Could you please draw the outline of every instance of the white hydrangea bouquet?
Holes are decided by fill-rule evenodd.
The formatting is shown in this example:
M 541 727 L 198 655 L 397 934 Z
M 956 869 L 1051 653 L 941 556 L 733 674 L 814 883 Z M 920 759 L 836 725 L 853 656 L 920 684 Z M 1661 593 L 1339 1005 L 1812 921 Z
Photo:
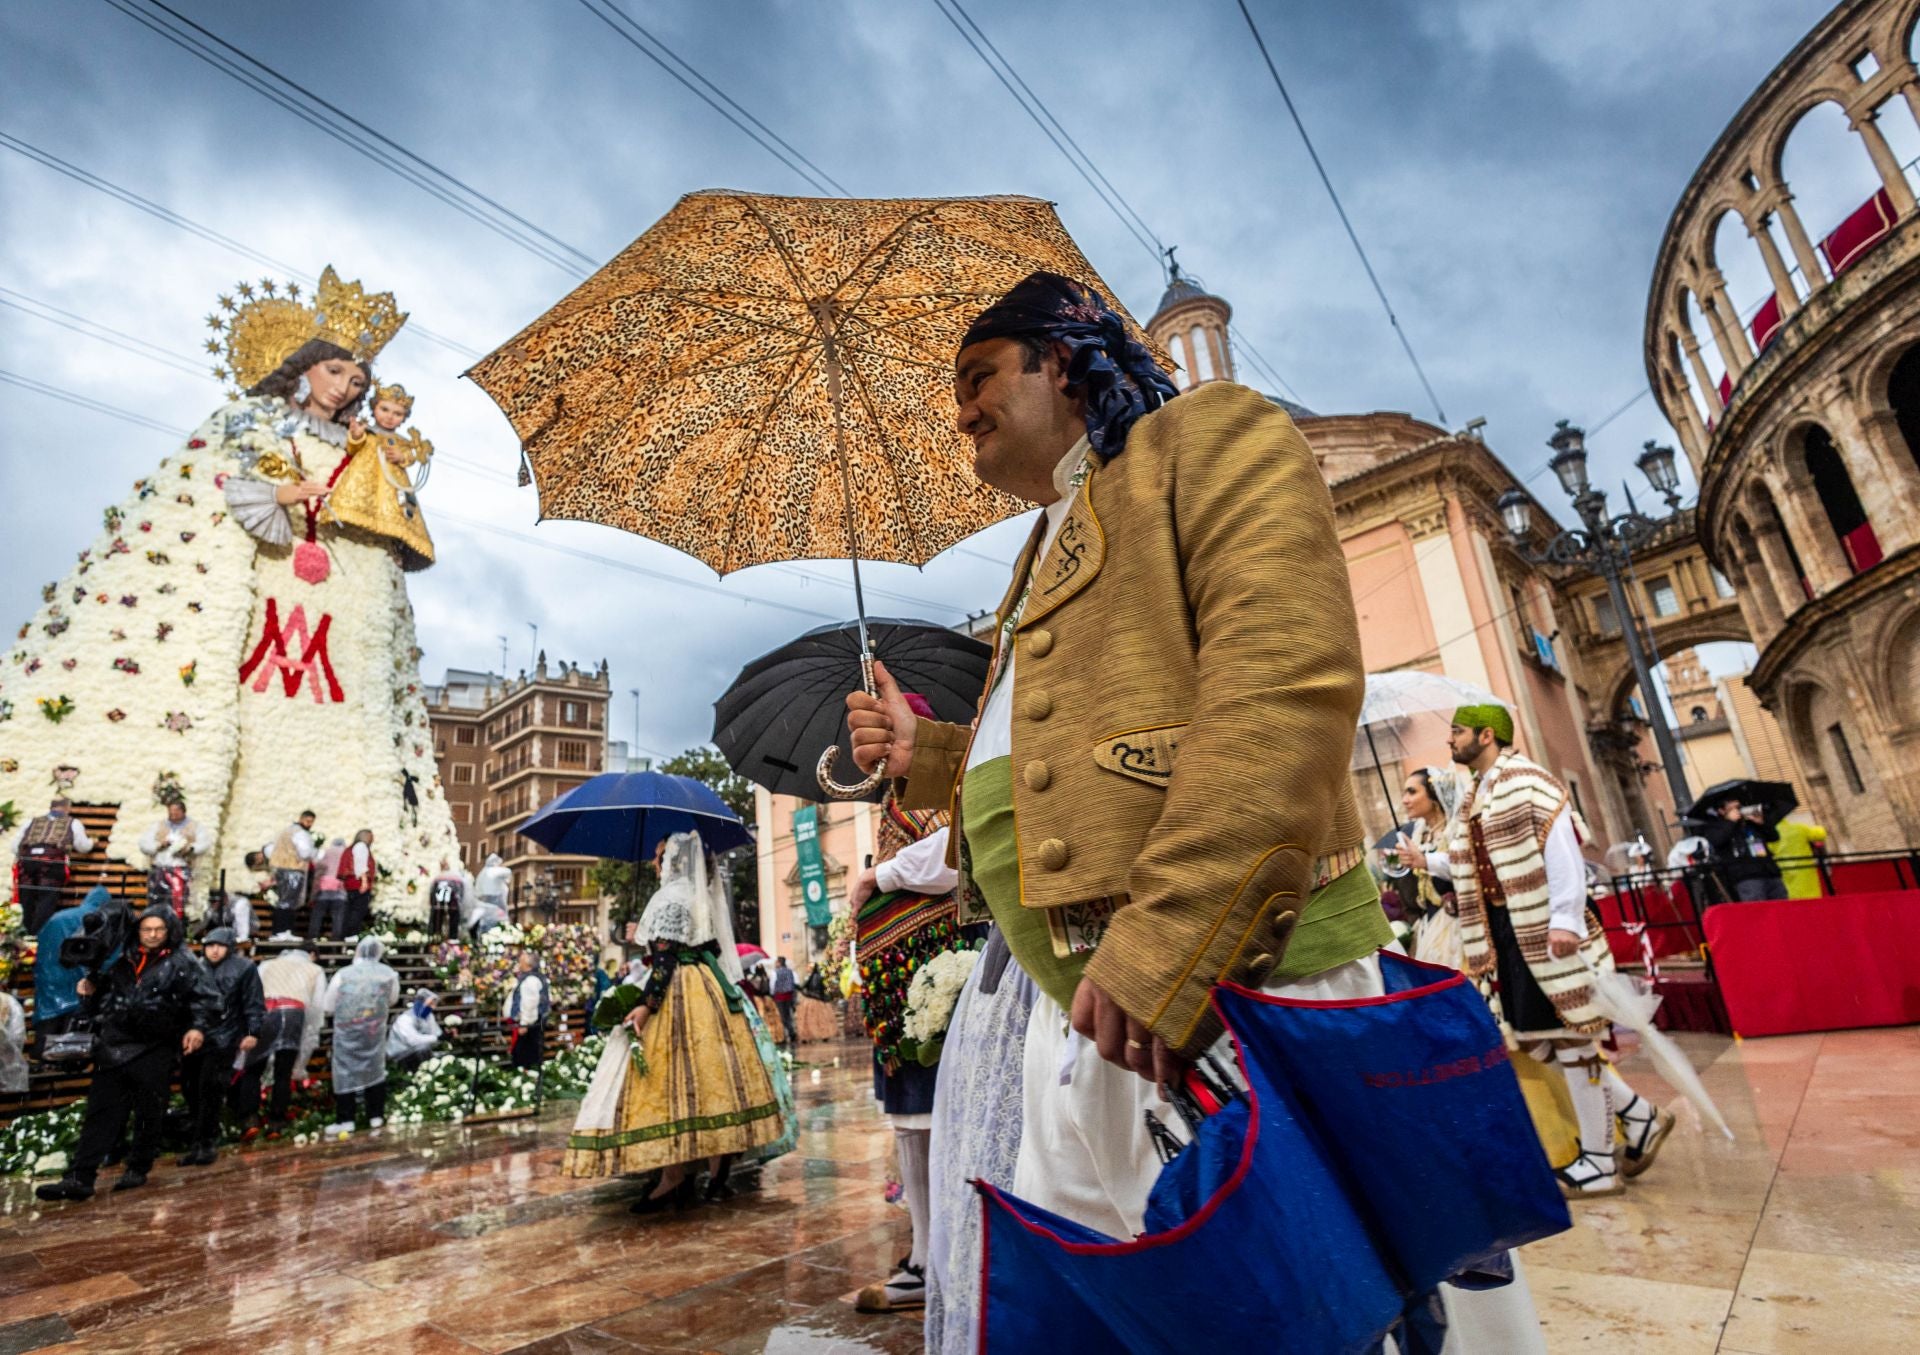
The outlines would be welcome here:
M 902 1054 L 930 1068 L 938 1062 L 957 999 L 978 960 L 979 952 L 970 948 L 943 952 L 926 961 L 914 974 L 909 987 L 900 1048 Z

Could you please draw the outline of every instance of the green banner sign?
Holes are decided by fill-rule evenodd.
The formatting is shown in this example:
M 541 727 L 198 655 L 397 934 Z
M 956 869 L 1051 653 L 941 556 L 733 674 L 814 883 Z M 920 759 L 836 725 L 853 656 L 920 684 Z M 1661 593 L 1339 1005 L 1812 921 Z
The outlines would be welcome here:
M 818 832 L 818 811 L 816 806 L 808 805 L 795 810 L 793 817 L 793 829 L 802 895 L 809 927 L 825 927 L 831 922 L 831 910 L 827 892 L 826 873 Z

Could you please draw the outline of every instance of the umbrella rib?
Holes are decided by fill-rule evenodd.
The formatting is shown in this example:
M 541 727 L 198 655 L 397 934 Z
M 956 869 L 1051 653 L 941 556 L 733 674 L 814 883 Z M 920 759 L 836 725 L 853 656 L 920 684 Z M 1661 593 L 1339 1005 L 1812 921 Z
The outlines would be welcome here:
M 745 204 L 747 210 L 761 225 L 794 286 L 802 304 L 807 305 L 811 310 L 811 301 L 808 295 L 808 281 L 797 265 L 786 245 L 757 206 L 750 202 Z M 815 333 L 819 332 L 817 317 L 815 323 Z
M 830 295 L 830 299 L 838 298 L 841 291 L 875 255 L 884 252 L 890 256 L 898 251 L 907 230 L 935 213 L 942 204 L 935 203 L 913 213 L 900 222 L 848 269 L 839 284 Z M 850 304 L 860 304 L 884 276 L 884 268 L 877 269 L 872 279 Z
M 796 383 L 794 377 L 803 360 L 809 358 L 808 349 L 795 349 L 794 360 L 788 367 L 783 380 L 776 388 L 773 398 L 765 408 L 760 424 L 755 430 L 752 441 L 742 454 L 743 480 L 751 473 L 752 459 L 762 442 L 778 408 L 794 390 Z M 745 483 L 735 495 L 733 508 L 724 540 L 722 563 L 731 565 L 740 516 L 746 505 Z
M 902 515 L 914 555 L 919 557 L 922 547 L 920 535 L 909 514 L 904 511 L 906 497 L 902 487 L 900 469 L 895 458 L 895 448 L 875 407 L 864 379 L 853 366 L 849 365 L 844 370 L 862 407 L 873 426 L 876 437 L 880 440 L 883 452 L 883 463 L 893 478 L 896 500 L 902 507 Z

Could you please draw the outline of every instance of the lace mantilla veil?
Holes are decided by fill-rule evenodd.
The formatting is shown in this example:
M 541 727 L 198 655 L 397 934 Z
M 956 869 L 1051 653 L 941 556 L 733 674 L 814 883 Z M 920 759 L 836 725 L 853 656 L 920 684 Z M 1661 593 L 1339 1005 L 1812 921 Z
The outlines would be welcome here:
M 729 904 L 698 832 L 671 835 L 661 862 L 661 885 L 644 912 L 642 931 L 650 938 L 661 937 L 694 945 L 713 941 L 718 948 L 721 970 L 736 984 L 743 978 Z

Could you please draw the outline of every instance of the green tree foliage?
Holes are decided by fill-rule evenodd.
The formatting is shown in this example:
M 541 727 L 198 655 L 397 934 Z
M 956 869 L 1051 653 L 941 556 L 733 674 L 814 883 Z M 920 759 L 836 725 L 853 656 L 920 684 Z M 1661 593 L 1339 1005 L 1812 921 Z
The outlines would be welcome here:
M 703 744 L 659 763 L 655 770 L 700 780 L 715 790 L 722 800 L 748 823 L 754 819 L 754 784 L 733 771 L 716 748 Z M 636 920 L 658 885 L 658 876 L 651 862 L 636 864 L 603 859 L 593 866 L 590 877 L 593 887 L 614 899 L 613 916 L 616 921 Z M 745 928 L 758 917 L 758 875 L 753 852 L 745 847 L 729 854 L 737 928 Z

